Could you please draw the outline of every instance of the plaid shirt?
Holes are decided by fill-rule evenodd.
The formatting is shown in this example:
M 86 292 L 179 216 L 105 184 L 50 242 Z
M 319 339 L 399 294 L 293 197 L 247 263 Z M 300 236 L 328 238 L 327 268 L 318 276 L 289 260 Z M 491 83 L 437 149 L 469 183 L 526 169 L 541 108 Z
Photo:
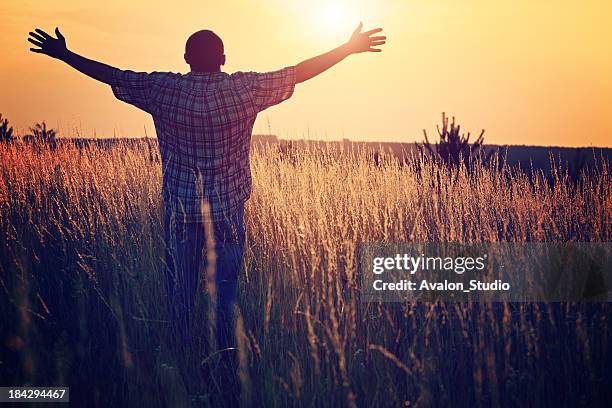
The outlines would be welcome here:
M 251 134 L 257 113 L 292 96 L 296 80 L 294 67 L 288 67 L 277 71 L 265 73 L 246 72 L 226 73 L 194 73 L 182 74 L 158 72 L 150 73 L 114 70 L 111 85 L 114 95 L 119 99 L 135 106 L 151 114 L 154 120 L 162 161 L 163 183 L 163 196 L 166 207 L 180 220 L 187 222 L 202 222 L 204 218 L 200 207 L 204 199 L 209 202 L 212 222 L 230 216 L 249 198 L 252 187 L 249 158 Z

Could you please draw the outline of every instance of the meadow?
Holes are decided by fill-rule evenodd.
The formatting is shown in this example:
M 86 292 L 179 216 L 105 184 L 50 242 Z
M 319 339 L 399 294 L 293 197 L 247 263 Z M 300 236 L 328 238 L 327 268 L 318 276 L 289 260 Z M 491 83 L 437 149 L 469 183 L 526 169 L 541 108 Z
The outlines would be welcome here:
M 539 172 L 506 167 L 500 158 L 456 169 L 417 156 L 405 163 L 383 156 L 374 161 L 368 152 L 328 149 L 315 145 L 288 153 L 271 146 L 256 148 L 252 154 L 253 194 L 246 207 L 247 243 L 245 267 L 240 280 L 240 316 L 237 327 L 241 400 L 244 406 L 604 406 L 612 399 L 611 303 L 363 303 L 360 299 L 360 280 L 355 250 L 360 242 L 381 241 L 441 242 L 610 241 L 612 237 L 612 187 L 609 163 L 602 159 L 574 181 L 557 162 L 552 181 Z M 154 141 L 107 146 L 60 144 L 55 149 L 19 144 L 0 144 L 0 331 L 1 337 L 0 384 L 69 385 L 74 406 L 189 406 L 223 406 L 224 377 L 218 375 L 208 315 L 210 299 L 204 281 L 198 301 L 197 330 L 199 340 L 182 358 L 196 366 L 191 380 L 182 379 L 165 345 L 168 334 L 163 291 L 163 263 L 161 166 Z

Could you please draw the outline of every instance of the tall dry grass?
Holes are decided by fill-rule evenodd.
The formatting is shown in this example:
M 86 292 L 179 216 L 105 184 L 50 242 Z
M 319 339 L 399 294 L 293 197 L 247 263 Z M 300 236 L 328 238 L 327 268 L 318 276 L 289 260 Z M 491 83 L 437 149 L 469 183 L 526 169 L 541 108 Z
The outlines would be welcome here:
M 509 168 L 498 162 L 454 171 L 438 164 L 417 159 L 402 164 L 387 156 L 375 163 L 366 152 L 340 151 L 312 144 L 309 148 L 282 155 L 273 147 L 256 149 L 252 158 L 254 189 L 246 211 L 248 237 L 245 268 L 240 281 L 239 356 L 243 403 L 262 406 L 328 406 L 533 405 L 548 403 L 599 405 L 610 399 L 610 305 L 603 304 L 485 304 L 429 303 L 395 304 L 361 303 L 356 247 L 360 241 L 448 241 L 471 242 L 526 241 L 611 241 L 612 194 L 608 164 L 604 160 L 575 182 L 558 166 L 550 181 L 543 173 Z M 72 400 L 102 406 L 173 406 L 186 404 L 190 398 L 205 406 L 223 404 L 225 379 L 220 377 L 206 316 L 209 299 L 204 290 L 198 300 L 197 342 L 183 359 L 201 367 L 202 382 L 182 380 L 164 348 L 167 332 L 163 287 L 163 249 L 161 215 L 161 168 L 154 144 L 144 143 L 101 148 L 61 144 L 55 150 L 18 145 L 0 146 L 1 331 L 5 347 L 0 368 L 3 383 L 51 385 L 70 384 Z

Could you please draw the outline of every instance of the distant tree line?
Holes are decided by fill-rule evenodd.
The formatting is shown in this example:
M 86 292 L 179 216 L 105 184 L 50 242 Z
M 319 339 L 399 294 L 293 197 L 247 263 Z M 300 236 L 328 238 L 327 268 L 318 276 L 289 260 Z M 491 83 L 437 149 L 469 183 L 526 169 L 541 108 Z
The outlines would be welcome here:
M 455 117 L 450 121 L 446 114 L 442 112 L 442 127 L 438 127 L 439 141 L 434 144 L 430 143 L 426 131 L 424 130 L 425 141 L 416 144 L 421 154 L 440 161 L 450 167 L 457 167 L 462 164 L 469 168 L 471 161 L 477 158 L 486 162 L 491 155 L 483 154 L 484 130 L 482 130 L 479 136 L 474 142 L 470 143 L 470 133 L 462 134 L 459 125 L 455 123 Z M 26 143 L 44 145 L 55 145 L 58 134 L 57 130 L 48 127 L 43 120 L 29 128 L 29 133 L 23 136 L 22 140 Z M 17 136 L 7 119 L 0 114 L 0 143 L 9 143 L 18 141 Z M 281 153 L 284 159 L 295 159 L 295 147 L 286 145 Z M 373 158 L 378 162 L 378 157 Z

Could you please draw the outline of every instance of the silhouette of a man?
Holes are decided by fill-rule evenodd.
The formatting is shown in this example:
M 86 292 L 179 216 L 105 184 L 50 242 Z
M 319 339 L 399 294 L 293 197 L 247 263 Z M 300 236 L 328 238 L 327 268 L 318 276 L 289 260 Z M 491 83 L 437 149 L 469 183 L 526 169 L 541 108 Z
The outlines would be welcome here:
M 223 41 L 212 31 L 204 30 L 195 33 L 187 40 L 184 57 L 191 70 L 186 74 L 163 72 L 146 73 L 123 70 L 85 58 L 68 49 L 63 35 L 55 28 L 56 39 L 39 28 L 29 34 L 29 41 L 37 47 L 29 50 L 61 60 L 89 77 L 110 85 L 116 97 L 151 114 L 155 124 L 162 162 L 165 211 L 164 228 L 167 270 L 167 291 L 172 308 L 171 317 L 183 340 L 189 340 L 189 321 L 193 311 L 200 267 L 208 260 L 202 256 L 206 246 L 204 223 L 210 221 L 213 225 L 216 258 L 217 312 L 217 345 L 220 350 L 234 345 L 234 324 L 233 307 L 237 297 L 237 280 L 242 265 L 245 236 L 244 205 L 251 193 L 251 180 L 249 160 L 251 132 L 258 113 L 289 98 L 293 93 L 295 85 L 318 75 L 352 54 L 366 52 L 379 52 L 387 37 L 376 35 L 382 28 L 363 32 L 360 23 L 348 42 L 326 53 L 280 70 L 266 73 L 247 72 L 225 73 L 220 70 L 226 60 Z M 202 202 L 208 202 L 208 211 L 202 211 Z

